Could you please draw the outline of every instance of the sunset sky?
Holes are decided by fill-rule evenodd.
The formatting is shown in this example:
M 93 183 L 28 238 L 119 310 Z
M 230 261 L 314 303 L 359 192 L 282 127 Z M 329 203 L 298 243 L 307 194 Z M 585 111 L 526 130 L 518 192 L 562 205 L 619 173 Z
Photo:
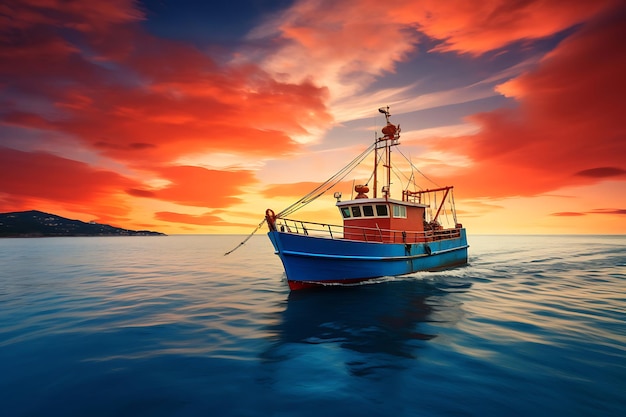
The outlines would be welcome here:
M 471 233 L 626 233 L 626 3 L 622 0 L 461 0 L 342 0 L 233 0 L 221 2 L 168 0 L 131 1 L 10 0 L 0 3 L 0 212 L 39 210 L 79 220 L 99 222 L 132 229 L 149 229 L 169 233 L 250 233 L 263 218 L 266 207 L 280 211 L 325 180 L 366 148 L 385 121 L 377 108 L 390 105 L 393 122 L 401 124 L 403 151 L 421 171 L 441 185 L 454 185 L 459 219 Z M 341 223 L 331 192 L 309 208 L 308 219 Z M 336 189 L 349 196 L 351 183 L 367 180 L 362 174 Z

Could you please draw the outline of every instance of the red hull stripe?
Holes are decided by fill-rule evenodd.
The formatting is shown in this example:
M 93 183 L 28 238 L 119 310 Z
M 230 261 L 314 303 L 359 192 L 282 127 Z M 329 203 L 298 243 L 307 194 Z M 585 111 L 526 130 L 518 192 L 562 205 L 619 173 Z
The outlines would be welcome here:
M 291 290 L 297 290 L 313 288 L 318 288 L 326 286 L 331 286 L 344 285 L 355 284 L 366 281 L 371 280 L 377 278 L 358 278 L 356 279 L 351 279 L 331 280 L 319 282 L 307 281 L 298 281 L 288 280 L 288 285 Z

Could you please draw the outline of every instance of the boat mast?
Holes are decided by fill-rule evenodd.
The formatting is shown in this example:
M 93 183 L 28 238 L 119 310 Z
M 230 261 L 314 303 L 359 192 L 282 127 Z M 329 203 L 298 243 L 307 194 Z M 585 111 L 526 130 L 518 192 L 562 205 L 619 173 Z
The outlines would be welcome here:
M 378 161 L 378 143 L 379 139 L 375 136 L 374 159 L 374 175 L 373 182 L 374 180 L 373 189 L 373 198 L 377 198 L 378 180 L 377 182 Z
M 385 161 L 382 166 L 386 168 L 386 184 L 382 189 L 384 197 L 388 198 L 390 194 L 391 176 L 391 147 L 399 144 L 400 129 L 399 124 L 397 127 L 389 121 L 390 114 L 388 105 L 387 107 L 379 108 L 379 112 L 385 115 L 386 123 L 385 127 L 383 127 L 382 132 L 384 136 L 376 139 L 377 143 L 375 148 L 374 175 L 374 198 L 376 198 L 378 185 L 377 181 L 378 159 L 378 150 L 382 148 L 378 146 L 378 142 L 384 141 L 385 155 Z

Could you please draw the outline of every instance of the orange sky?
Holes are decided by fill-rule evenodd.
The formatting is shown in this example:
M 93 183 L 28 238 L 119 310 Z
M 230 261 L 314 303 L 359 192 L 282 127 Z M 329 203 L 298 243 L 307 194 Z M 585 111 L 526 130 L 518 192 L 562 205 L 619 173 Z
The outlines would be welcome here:
M 269 206 L 278 212 L 322 182 L 367 147 L 384 120 L 376 109 L 389 104 L 395 123 L 402 125 L 402 143 L 419 169 L 441 185 L 454 185 L 459 219 L 471 233 L 577 233 L 626 234 L 626 77 L 626 4 L 620 0 L 473 1 L 295 1 L 267 10 L 258 7 L 245 16 L 236 13 L 252 0 L 217 6 L 208 13 L 196 2 L 10 0 L 0 5 L 0 212 L 36 209 L 76 219 L 168 233 L 250 233 Z M 340 223 L 331 193 L 311 206 L 306 218 Z M 224 28 L 217 23 L 235 15 L 242 19 Z M 338 187 L 348 196 L 349 185 Z

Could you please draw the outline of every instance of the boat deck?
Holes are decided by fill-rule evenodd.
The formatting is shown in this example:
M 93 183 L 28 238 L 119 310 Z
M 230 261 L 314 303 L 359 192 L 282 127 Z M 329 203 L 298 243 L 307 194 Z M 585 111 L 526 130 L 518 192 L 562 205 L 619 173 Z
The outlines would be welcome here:
M 460 237 L 460 228 L 456 228 L 421 231 L 409 231 L 374 228 L 351 226 L 335 225 L 282 218 L 277 219 L 277 230 L 283 232 L 312 236 L 331 239 L 351 240 L 365 242 L 388 243 L 421 243 L 458 238 Z

